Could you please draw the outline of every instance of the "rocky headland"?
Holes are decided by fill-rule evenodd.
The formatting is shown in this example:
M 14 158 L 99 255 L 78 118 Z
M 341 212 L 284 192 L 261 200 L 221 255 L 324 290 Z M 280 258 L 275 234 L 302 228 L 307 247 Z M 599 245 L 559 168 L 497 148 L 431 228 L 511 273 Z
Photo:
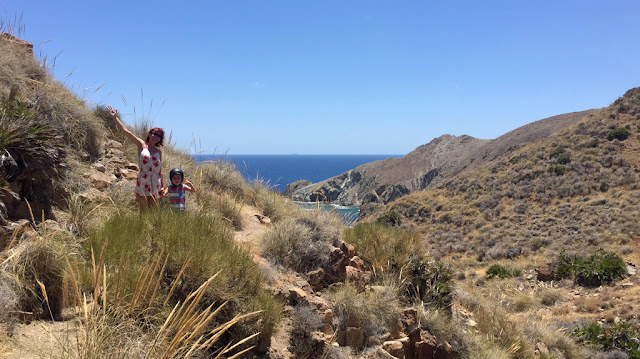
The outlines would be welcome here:
M 446 134 L 434 139 L 430 142 L 420 146 L 402 158 L 390 158 L 385 160 L 370 162 L 336 176 L 317 183 L 312 183 L 306 180 L 300 180 L 287 185 L 284 194 L 295 200 L 309 202 L 326 201 L 349 206 L 361 206 L 368 203 L 385 204 L 409 193 L 434 187 L 445 179 L 450 178 L 467 170 L 478 168 L 510 151 L 514 151 L 526 144 L 546 138 L 555 132 L 574 124 L 587 115 L 591 114 L 594 110 L 583 111 L 555 116 L 534 122 L 511 131 L 493 140 L 479 139 L 467 135 L 455 136 Z

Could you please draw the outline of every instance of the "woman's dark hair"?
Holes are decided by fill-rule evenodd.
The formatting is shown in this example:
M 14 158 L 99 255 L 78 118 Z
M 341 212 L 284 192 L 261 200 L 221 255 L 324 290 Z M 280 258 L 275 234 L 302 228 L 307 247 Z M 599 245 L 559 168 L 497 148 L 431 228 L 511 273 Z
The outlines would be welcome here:
M 149 144 L 149 134 L 153 132 L 158 133 L 161 135 L 160 141 L 155 145 L 158 146 L 163 146 L 164 142 L 165 133 L 163 129 L 161 128 L 157 128 L 157 127 L 149 130 L 148 134 L 145 140 L 145 143 Z

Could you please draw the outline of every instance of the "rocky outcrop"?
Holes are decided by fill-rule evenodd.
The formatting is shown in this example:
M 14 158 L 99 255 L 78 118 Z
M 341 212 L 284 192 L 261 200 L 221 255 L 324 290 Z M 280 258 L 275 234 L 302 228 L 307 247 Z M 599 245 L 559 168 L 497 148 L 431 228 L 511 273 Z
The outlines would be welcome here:
M 468 136 L 457 136 L 445 135 L 435 139 L 428 144 L 419 147 L 402 158 L 390 158 L 385 160 L 368 163 L 329 179 L 315 184 L 310 184 L 300 187 L 300 181 L 291 184 L 292 190 L 295 184 L 296 189 L 285 193 L 293 199 L 303 201 L 325 201 L 334 202 L 344 205 L 352 205 L 359 206 L 365 203 L 387 203 L 413 191 L 427 188 L 440 174 L 458 166 L 458 162 L 465 157 L 466 153 L 473 151 L 488 141 Z
M 526 144 L 546 138 L 557 131 L 573 124 L 594 111 L 590 110 L 556 116 L 534 122 L 509 132 L 493 140 L 484 140 L 465 135 L 459 136 L 443 135 L 424 145 L 420 146 L 402 158 L 392 158 L 365 164 L 331 178 L 314 184 L 303 180 L 288 184 L 284 194 L 295 200 L 302 201 L 326 201 L 348 206 L 361 206 L 368 203 L 377 204 L 385 204 L 414 191 L 430 188 L 444 180 L 467 170 L 477 168 L 500 156 L 517 149 Z
M 285 196 L 289 196 L 296 192 L 298 190 L 302 188 L 311 184 L 312 184 L 312 182 L 307 180 L 300 180 L 287 184 L 287 185 L 283 193 Z
M 4 41 L 20 48 L 27 52 L 29 55 L 33 56 L 33 44 L 22 39 L 16 37 L 10 34 L 5 32 L 6 33 L 0 33 L 0 41 Z

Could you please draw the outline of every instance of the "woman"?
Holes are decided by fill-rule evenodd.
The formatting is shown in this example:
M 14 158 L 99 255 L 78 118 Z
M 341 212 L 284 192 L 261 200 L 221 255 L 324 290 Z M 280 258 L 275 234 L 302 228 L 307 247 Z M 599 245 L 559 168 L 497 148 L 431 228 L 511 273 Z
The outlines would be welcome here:
M 157 208 L 159 194 L 164 190 L 161 167 L 162 153 L 158 147 L 163 146 L 164 132 L 161 128 L 153 128 L 149 131 L 145 140 L 139 138 L 129 131 L 119 118 L 117 114 L 117 109 L 114 110 L 110 105 L 106 107 L 117 126 L 124 134 L 127 138 L 137 145 L 139 156 L 139 172 L 136 184 L 136 199 L 139 205 L 141 211 Z

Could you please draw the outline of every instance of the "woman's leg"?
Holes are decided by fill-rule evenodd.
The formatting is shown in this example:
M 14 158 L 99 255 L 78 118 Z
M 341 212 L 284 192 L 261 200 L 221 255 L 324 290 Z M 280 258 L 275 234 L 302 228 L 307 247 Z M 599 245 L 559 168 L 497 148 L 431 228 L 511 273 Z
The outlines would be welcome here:
M 136 201 L 138 202 L 139 206 L 140 212 L 143 212 L 147 210 L 148 208 L 148 201 L 146 196 L 136 196 Z
M 153 196 L 148 196 L 146 197 L 148 201 L 147 203 L 147 207 L 150 209 L 157 209 L 159 205 L 159 201 L 157 197 Z

